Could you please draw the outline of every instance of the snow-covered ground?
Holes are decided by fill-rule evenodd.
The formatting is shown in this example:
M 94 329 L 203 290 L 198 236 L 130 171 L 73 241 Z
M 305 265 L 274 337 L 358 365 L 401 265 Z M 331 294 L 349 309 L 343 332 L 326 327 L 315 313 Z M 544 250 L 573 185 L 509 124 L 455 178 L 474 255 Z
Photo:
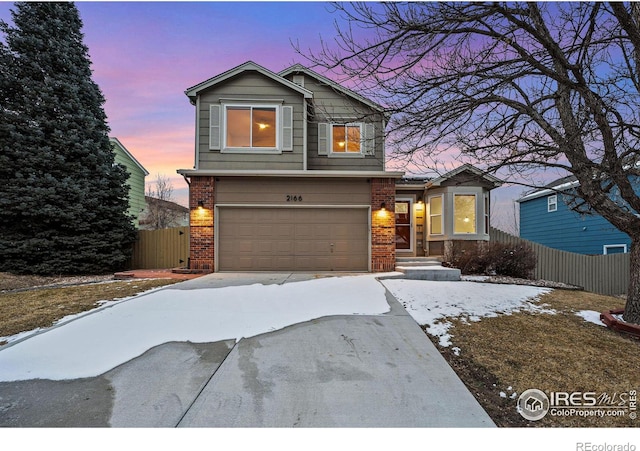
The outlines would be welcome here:
M 594 324 L 606 327 L 606 326 L 600 319 L 600 312 L 593 311 L 589 310 L 583 310 L 575 313 L 577 314 L 575 315 L 582 317 L 585 321 L 590 322 Z
M 97 376 L 140 355 L 154 346 L 173 341 L 209 342 L 253 336 L 324 316 L 360 314 L 382 314 L 389 310 L 384 289 L 375 279 L 374 274 L 349 277 L 333 277 L 280 285 L 260 285 L 188 290 L 166 288 L 142 295 L 97 311 L 0 350 L 0 381 L 24 380 L 38 378 L 58 380 Z
M 399 279 L 376 280 L 377 274 L 343 277 L 334 277 L 277 285 L 257 285 L 187 290 L 164 288 L 102 307 L 0 350 L 0 381 L 24 380 L 38 378 L 58 380 L 97 376 L 141 354 L 155 346 L 173 341 L 210 342 L 253 336 L 325 316 L 338 315 L 379 315 L 390 311 L 385 295 L 385 287 L 399 300 L 420 325 L 425 325 L 429 333 L 440 337 L 442 346 L 450 345 L 449 320 L 457 317 L 476 322 L 482 318 L 520 311 L 555 313 L 535 301 L 551 289 L 518 285 L 505 285 L 466 281 L 456 282 L 435 282 Z M 585 313 L 585 320 L 593 319 Z
M 534 302 L 542 295 L 551 291 L 550 289 L 529 286 L 482 283 L 470 281 L 444 282 L 428 282 L 417 280 L 395 279 L 383 280 L 384 285 L 405 308 L 420 325 L 427 326 L 427 331 L 430 335 L 438 336 L 440 345 L 445 346 L 451 346 L 450 337 L 448 333 L 451 326 L 449 319 L 460 318 L 471 321 L 478 321 L 484 317 L 492 317 L 501 314 L 509 314 L 519 311 L 531 311 L 541 313 L 556 313 L 552 310 L 548 309 Z

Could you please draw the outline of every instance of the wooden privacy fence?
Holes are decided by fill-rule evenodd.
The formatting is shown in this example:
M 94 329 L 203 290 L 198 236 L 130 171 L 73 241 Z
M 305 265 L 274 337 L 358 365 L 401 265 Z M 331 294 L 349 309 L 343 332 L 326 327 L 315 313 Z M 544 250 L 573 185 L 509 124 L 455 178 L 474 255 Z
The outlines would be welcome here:
M 134 243 L 131 264 L 131 269 L 162 269 L 169 268 L 186 267 L 189 254 L 189 227 L 177 227 L 173 228 L 154 230 L 142 230 L 138 231 L 138 240 Z
M 630 272 L 630 261 L 629 254 L 596 255 L 586 255 L 567 252 L 550 248 L 509 234 L 491 227 L 491 241 L 514 244 L 523 243 L 529 244 L 533 248 L 537 258 L 535 278 L 565 283 L 582 287 L 587 291 L 608 295 L 623 294 L 627 292 Z

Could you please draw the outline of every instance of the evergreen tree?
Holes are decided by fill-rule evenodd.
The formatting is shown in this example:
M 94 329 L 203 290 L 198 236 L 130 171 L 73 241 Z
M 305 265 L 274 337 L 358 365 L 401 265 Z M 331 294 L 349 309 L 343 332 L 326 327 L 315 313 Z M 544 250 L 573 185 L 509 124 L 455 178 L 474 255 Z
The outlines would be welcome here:
M 135 231 L 131 218 L 127 216 L 128 200 L 127 173 L 122 167 L 114 164 L 114 155 L 109 140 L 102 92 L 93 81 L 87 47 L 83 44 L 82 23 L 74 3 L 16 3 L 12 15 L 14 27 L 0 21 L 0 29 L 4 33 L 5 44 L 0 43 L 0 193 L 0 270 L 22 273 L 49 274 L 70 274 L 111 271 L 121 268 L 128 258 Z

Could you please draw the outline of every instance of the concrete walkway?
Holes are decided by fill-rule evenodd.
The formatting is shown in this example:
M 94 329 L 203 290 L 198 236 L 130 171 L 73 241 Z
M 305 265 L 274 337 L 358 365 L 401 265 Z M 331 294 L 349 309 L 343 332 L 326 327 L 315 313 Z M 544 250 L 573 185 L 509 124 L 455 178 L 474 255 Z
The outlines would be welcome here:
M 325 317 L 247 339 L 203 344 L 177 342 L 160 345 L 99 377 L 64 381 L 37 380 L 0 383 L 0 426 L 133 427 L 490 427 L 494 424 L 415 322 L 395 299 L 387 295 L 391 311 L 385 315 Z M 260 283 L 285 283 L 320 277 L 316 274 L 222 274 L 218 273 L 181 283 L 171 288 L 189 289 Z

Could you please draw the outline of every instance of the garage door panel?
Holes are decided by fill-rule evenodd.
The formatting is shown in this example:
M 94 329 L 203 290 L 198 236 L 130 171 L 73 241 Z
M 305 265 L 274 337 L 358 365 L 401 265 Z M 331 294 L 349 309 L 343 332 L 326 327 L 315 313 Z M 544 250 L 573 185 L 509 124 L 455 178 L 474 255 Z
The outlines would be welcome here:
M 331 271 L 332 264 L 330 257 L 317 257 L 303 256 L 299 256 L 295 258 L 295 266 L 296 270 L 301 271 L 312 271 L 316 270 L 325 271 Z
M 302 208 L 260 208 L 222 207 L 219 209 L 218 244 L 218 269 L 224 271 L 268 271 L 272 270 L 321 271 L 366 271 L 368 267 L 368 210 L 360 209 L 320 208 L 316 209 Z

